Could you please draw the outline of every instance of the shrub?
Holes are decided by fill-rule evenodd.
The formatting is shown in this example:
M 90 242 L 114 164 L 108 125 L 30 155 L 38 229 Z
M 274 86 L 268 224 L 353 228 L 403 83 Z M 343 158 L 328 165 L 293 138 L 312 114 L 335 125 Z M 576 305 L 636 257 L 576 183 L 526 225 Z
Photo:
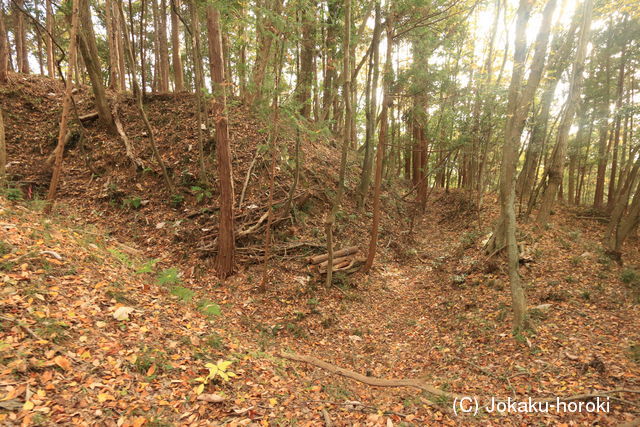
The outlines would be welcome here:
M 625 269 L 621 274 L 620 278 L 623 283 L 628 284 L 632 284 L 637 283 L 640 278 L 640 276 L 635 270 L 631 269 Z
M 175 284 L 180 283 L 179 270 L 174 267 L 164 270 L 159 273 L 156 280 L 159 285 L 171 285 Z

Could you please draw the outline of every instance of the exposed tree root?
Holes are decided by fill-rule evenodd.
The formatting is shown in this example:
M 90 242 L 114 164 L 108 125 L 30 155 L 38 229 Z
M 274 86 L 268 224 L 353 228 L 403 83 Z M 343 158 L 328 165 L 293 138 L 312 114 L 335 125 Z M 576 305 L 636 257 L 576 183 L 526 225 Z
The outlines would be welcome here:
M 368 385 L 378 387 L 409 387 L 421 390 L 438 397 L 448 400 L 452 400 L 467 396 L 444 391 L 419 379 L 388 379 L 366 376 L 351 370 L 345 369 L 311 356 L 295 354 L 295 353 L 280 352 L 280 357 L 291 360 L 310 364 L 323 369 L 331 373 L 343 376 Z M 531 400 L 536 403 L 556 402 L 558 399 L 563 402 L 576 401 L 583 401 L 599 397 L 602 398 L 610 398 L 622 404 L 630 406 L 640 406 L 640 404 L 633 402 L 613 397 L 612 395 L 628 393 L 629 394 L 640 394 L 640 390 L 619 388 L 612 390 L 572 395 L 563 397 L 538 398 Z M 484 401 L 486 398 L 477 397 L 479 401 Z
M 462 395 L 447 392 L 439 389 L 419 379 L 385 379 L 366 376 L 351 370 L 345 369 L 319 359 L 312 356 L 300 355 L 293 353 L 280 352 L 280 357 L 291 360 L 307 363 L 319 367 L 332 373 L 346 377 L 363 383 L 371 386 L 382 387 L 409 387 L 418 389 L 439 397 L 449 399 L 453 399 L 463 397 Z

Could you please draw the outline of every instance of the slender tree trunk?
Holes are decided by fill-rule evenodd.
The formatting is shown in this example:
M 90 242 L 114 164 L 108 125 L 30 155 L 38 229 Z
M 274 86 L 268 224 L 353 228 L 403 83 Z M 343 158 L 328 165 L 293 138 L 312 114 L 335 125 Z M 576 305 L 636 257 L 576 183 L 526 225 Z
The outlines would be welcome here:
M 365 263 L 360 271 L 367 274 L 372 268 L 377 250 L 378 232 L 381 214 L 380 202 L 383 166 L 383 159 L 385 151 L 388 129 L 388 110 L 392 102 L 391 85 L 393 77 L 392 61 L 393 39 L 393 24 L 392 13 L 389 13 L 385 22 L 386 30 L 386 56 L 383 80 L 383 89 L 384 93 L 380 118 L 380 126 L 377 151 L 376 156 L 373 203 L 373 215 L 369 246 Z
M 105 19 L 107 34 L 107 38 L 109 49 L 109 88 L 120 91 L 118 75 L 118 53 L 114 22 L 112 0 L 105 0 Z M 52 0 L 46 0 L 49 2 Z
M 271 15 L 276 16 L 281 13 L 282 5 L 282 0 L 260 0 L 260 3 L 264 2 L 266 5 L 258 4 L 256 8 L 265 7 L 268 3 L 270 12 L 264 16 L 260 11 L 257 17 L 258 23 L 256 24 L 258 31 L 257 52 L 252 74 L 252 82 L 253 88 L 250 102 L 254 102 L 261 99 L 265 75 L 271 52 L 272 43 L 275 36 L 273 22 Z M 269 1 L 273 1 L 272 5 Z
M 0 84 L 3 84 L 7 82 L 7 77 L 9 60 L 9 48 L 5 23 L 5 17 L 4 8 L 0 4 Z
M 39 67 L 40 75 L 45 76 L 44 67 L 44 58 L 43 47 L 42 43 L 43 39 L 40 26 L 38 25 L 34 25 L 36 44 L 36 54 L 38 62 Z M 38 0 L 34 0 L 35 18 L 37 22 L 41 22 L 41 9 Z
M 363 165 L 358 193 L 358 207 L 363 208 L 368 194 L 370 185 L 373 154 L 372 140 L 375 134 L 377 119 L 377 85 L 379 74 L 379 53 L 380 35 L 382 30 L 381 19 L 380 3 L 376 1 L 375 10 L 376 8 L 372 43 L 372 51 L 370 63 L 371 71 L 368 99 L 370 99 L 370 105 L 366 112 L 366 136 L 365 141 Z
M 513 326 L 515 330 L 520 330 L 527 326 L 527 306 L 526 297 L 519 273 L 519 257 L 516 236 L 515 193 L 515 174 L 520 135 L 517 124 L 514 120 L 522 101 L 521 83 L 523 78 L 526 53 L 526 30 L 532 5 L 526 0 L 521 0 L 517 13 L 514 61 L 512 76 L 508 94 L 507 117 L 505 128 L 505 137 L 500 174 L 500 197 L 501 215 L 498 230 L 502 230 L 502 240 L 506 246 L 508 258 L 508 268 L 514 314 Z
M 344 0 L 344 13 L 345 19 L 344 26 L 343 49 L 343 74 L 344 78 L 343 89 L 343 95 L 345 107 L 342 148 L 337 191 L 332 206 L 325 219 L 325 231 L 327 238 L 327 248 L 328 258 L 326 280 L 326 287 L 332 285 L 333 263 L 333 230 L 336 214 L 341 205 L 344 189 L 344 182 L 345 178 L 347 154 L 350 146 L 352 113 L 351 108 L 351 73 L 350 56 L 351 30 L 351 0 Z
M 45 214 L 50 214 L 56 198 L 57 189 L 61 175 L 64 151 L 65 140 L 72 103 L 74 66 L 76 62 L 77 51 L 76 47 L 79 22 L 79 0 L 72 0 L 70 39 L 68 52 L 69 62 L 65 86 L 65 91 L 61 119 L 59 128 L 57 145 L 54 151 L 54 166 L 47 197 L 47 202 L 44 208 Z
M 180 52 L 180 45 L 179 34 L 180 30 L 179 25 L 179 18 L 176 12 L 180 7 L 180 0 L 171 0 L 173 3 L 171 9 L 171 31 L 172 53 L 173 72 L 174 82 L 174 92 L 181 92 L 185 90 L 184 86 L 183 67 Z
M 313 69 L 313 60 L 315 48 L 315 25 L 313 13 L 315 8 L 314 4 L 303 3 L 300 13 L 302 18 L 302 35 L 301 44 L 300 67 L 297 88 L 297 99 L 300 106 L 300 113 L 303 118 L 310 119 L 311 107 L 311 89 Z
M 224 61 L 222 53 L 222 39 L 220 31 L 219 12 L 210 3 L 207 7 L 207 16 L 211 74 L 214 87 L 213 96 L 213 106 L 212 110 L 216 129 L 216 149 L 220 187 L 220 219 L 218 241 L 218 251 L 216 263 L 218 276 L 225 278 L 232 274 L 234 267 L 235 243 L 233 213 L 234 192 L 230 146 L 227 119 L 224 73 Z
M 109 0 L 112 7 L 112 12 L 114 31 L 113 31 L 117 53 L 116 55 L 117 59 L 118 77 L 119 82 L 118 86 L 119 90 L 126 91 L 126 73 L 125 62 L 124 39 L 122 29 L 125 24 L 123 16 L 120 15 L 119 11 L 119 7 L 117 2 L 122 0 Z
M 48 76 L 54 79 L 56 75 L 55 70 L 55 62 L 52 37 L 54 33 L 54 17 L 52 7 L 51 0 L 45 0 L 46 13 L 45 18 L 45 23 L 48 34 L 45 37 L 47 64 Z
M 26 38 L 26 24 L 24 15 L 20 9 L 25 7 L 23 0 L 16 0 L 17 6 L 14 11 L 16 22 L 16 28 L 15 37 L 17 60 L 17 66 L 18 72 L 28 74 L 29 72 L 28 52 Z
M 618 164 L 621 123 L 623 112 L 621 111 L 624 95 L 624 82 L 625 72 L 626 50 L 626 43 L 625 43 L 622 50 L 619 74 L 618 79 L 616 101 L 616 114 L 614 123 L 613 144 L 612 162 L 610 174 L 607 204 L 609 210 L 613 209 L 613 205 L 615 200 L 616 187 L 616 183 Z
M 197 121 L 199 172 L 199 178 L 202 185 L 208 185 L 207 171 L 205 163 L 204 142 L 204 135 L 203 128 L 206 122 L 203 120 L 204 94 L 204 76 L 203 63 L 201 55 L 200 30 L 199 32 L 200 25 L 198 9 L 196 0 L 192 0 L 190 4 L 191 19 L 192 53 L 192 57 L 194 73 L 194 79 L 196 103 L 196 117 Z
M 118 14 L 120 18 L 121 29 L 123 37 L 124 48 L 124 52 L 131 74 L 132 91 L 136 101 L 136 106 L 146 128 L 154 158 L 158 164 L 167 190 L 170 194 L 174 194 L 174 185 L 172 180 L 168 173 L 164 162 L 157 147 L 155 140 L 155 133 L 146 113 L 144 109 L 143 100 L 143 95 L 137 79 L 136 63 L 133 54 L 133 47 L 129 38 L 129 33 L 125 21 L 124 10 L 122 4 L 122 0 L 117 0 Z
M 610 92 L 610 73 L 611 69 L 610 64 L 610 54 L 613 37 L 613 23 L 609 22 L 609 34 L 607 38 L 606 47 L 604 51 L 605 74 L 604 78 L 605 82 L 605 93 L 600 105 L 600 119 L 599 134 L 598 157 L 598 162 L 594 200 L 594 208 L 598 209 L 602 208 L 604 197 L 605 177 L 608 160 L 608 149 L 607 145 L 608 125 L 609 112 Z
M 593 8 L 593 0 L 585 0 L 579 40 L 575 60 L 572 69 L 572 73 L 570 81 L 569 96 L 558 131 L 556 146 L 553 154 L 548 172 L 548 183 L 543 195 L 540 209 L 536 220 L 538 224 L 546 224 L 559 188 L 562 182 L 564 165 L 568 141 L 569 132 L 579 100 L 583 79 L 584 63 L 586 55 L 586 51 L 590 36 L 591 17 Z
M 528 206 L 532 196 L 539 166 L 539 162 L 548 133 L 548 126 L 552 103 L 555 97 L 555 93 L 562 74 L 569 65 L 569 58 L 574 42 L 574 35 L 579 23 L 577 12 L 572 19 L 572 23 L 566 35 L 556 34 L 550 54 L 548 71 L 545 80 L 545 87 L 540 100 L 540 112 L 536 116 L 526 152 L 524 165 L 518 177 L 516 191 L 520 196 L 520 205 Z M 525 213 L 525 217 L 528 217 L 529 208 Z
M 281 40 L 281 47 L 274 63 L 274 68 L 275 84 L 272 105 L 272 116 L 273 122 L 269 134 L 269 151 L 271 158 L 269 176 L 269 195 L 267 225 L 264 240 L 263 274 L 260 289 L 262 292 L 266 291 L 269 274 L 268 264 L 271 253 L 271 236 L 274 213 L 274 200 L 276 169 L 276 165 L 279 158 L 278 137 L 279 139 L 279 102 L 280 82 L 283 65 L 284 47 L 285 41 Z M 292 186 L 292 191 L 289 198 L 284 212 L 287 213 L 292 199 L 292 195 L 295 190 Z
M 503 150 L 503 163 L 501 169 L 500 193 L 502 208 L 495 231 L 486 248 L 488 253 L 493 253 L 504 247 L 510 252 L 507 233 L 509 227 L 516 228 L 514 216 L 512 225 L 506 217 L 514 207 L 510 205 L 511 196 L 510 192 L 513 188 L 515 199 L 515 183 L 510 182 L 516 178 L 516 168 L 522 132 L 537 88 L 543 73 L 552 17 L 556 4 L 556 0 L 549 0 L 545 6 L 539 32 L 535 42 L 533 58 L 528 79 L 524 88 L 514 87 L 514 84 L 520 86 L 523 80 L 526 55 L 526 29 L 529 18 L 531 5 L 524 4 L 525 0 L 521 0 L 518 12 L 517 18 L 522 27 L 517 27 L 517 37 L 515 43 L 517 52 L 514 50 L 514 65 L 510 84 L 505 129 L 505 142 Z M 516 313 L 516 323 L 520 324 L 525 321 L 524 317 L 527 313 Z M 518 277 L 516 287 L 520 286 Z M 516 269 L 515 275 L 519 274 Z
M 4 191 L 6 187 L 7 183 L 6 170 L 7 157 L 6 148 L 5 129 L 2 109 L 0 109 L 0 191 Z
M 158 30 L 159 48 L 159 91 L 163 93 L 169 92 L 169 59 L 167 33 L 167 7 L 166 0 L 159 0 L 159 12 L 158 16 L 159 26 Z

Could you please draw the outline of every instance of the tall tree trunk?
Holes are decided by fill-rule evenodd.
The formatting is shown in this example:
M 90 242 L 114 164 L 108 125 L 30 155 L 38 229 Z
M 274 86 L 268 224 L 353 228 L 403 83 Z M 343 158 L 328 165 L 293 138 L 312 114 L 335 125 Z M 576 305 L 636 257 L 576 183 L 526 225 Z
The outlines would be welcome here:
M 363 165 L 358 193 L 358 205 L 361 209 L 365 204 L 370 185 L 373 154 L 372 140 L 375 134 L 377 119 L 377 85 L 379 74 L 379 52 L 380 36 L 382 28 L 381 23 L 381 18 L 380 3 L 376 2 L 376 7 L 373 36 L 371 44 L 372 52 L 370 63 L 371 70 L 370 77 L 370 84 L 368 90 L 369 107 L 366 112 L 366 136 L 365 141 Z
M 272 16 L 276 16 L 281 13 L 282 5 L 282 0 L 261 0 L 257 3 L 256 10 L 256 16 L 257 22 L 256 26 L 258 34 L 257 37 L 257 47 L 256 56 L 252 73 L 252 93 L 249 101 L 254 102 L 261 99 L 265 75 L 271 52 L 272 43 L 275 36 Z M 258 10 L 262 7 L 266 7 L 270 10 L 265 14 Z
M 52 37 L 54 33 L 54 17 L 52 7 L 51 0 L 45 0 L 46 13 L 45 22 L 46 28 L 48 33 L 45 37 L 46 50 L 47 54 L 47 64 L 48 76 L 54 79 L 56 75 L 55 70 L 55 60 L 54 55 L 53 42 Z
M 326 278 L 325 282 L 328 287 L 332 284 L 333 264 L 333 229 L 337 212 L 340 207 L 343 197 L 347 155 L 350 146 L 351 132 L 351 123 L 352 117 L 350 92 L 351 94 L 351 73 L 350 56 L 351 30 L 351 0 L 344 0 L 344 12 L 345 16 L 343 44 L 343 74 L 344 78 L 343 87 L 343 96 L 345 104 L 345 108 L 341 157 L 338 182 L 338 186 L 332 206 L 325 219 L 325 231 L 327 238 L 327 248 L 328 258 Z
M 192 53 L 192 57 L 194 73 L 194 80 L 196 103 L 196 110 L 198 142 L 199 176 L 202 185 L 208 185 L 207 171 L 205 163 L 204 142 L 204 136 L 203 127 L 205 127 L 205 122 L 203 119 L 203 109 L 206 111 L 204 107 L 204 74 L 202 57 L 201 53 L 199 13 L 196 0 L 192 0 L 190 4 L 191 19 Z
M 518 11 L 517 20 L 522 26 L 517 27 L 517 37 L 515 41 L 514 62 L 512 77 L 509 88 L 509 95 L 507 109 L 507 118 L 505 126 L 505 141 L 503 151 L 503 163 L 501 168 L 500 195 L 503 208 L 495 230 L 486 249 L 489 254 L 506 247 L 509 253 L 509 246 L 507 233 L 509 227 L 516 228 L 514 215 L 513 224 L 505 217 L 511 214 L 510 210 L 515 208 L 510 204 L 511 196 L 510 190 L 514 191 L 513 197 L 515 198 L 515 182 L 510 182 L 516 178 L 516 168 L 522 132 L 536 91 L 543 73 L 552 17 L 556 4 L 556 0 L 549 0 L 545 6 L 539 32 L 535 42 L 534 53 L 528 79 L 524 88 L 519 87 L 523 82 L 526 53 L 526 29 L 529 18 L 531 5 L 524 4 L 525 0 L 521 0 Z M 524 318 L 516 314 L 517 323 L 523 322 Z
M 534 188 L 540 159 L 548 132 L 548 125 L 552 103 L 555 97 L 555 93 L 562 74 L 569 65 L 569 57 L 574 44 L 574 35 L 579 23 L 579 13 L 575 13 L 572 23 L 566 35 L 555 34 L 549 58 L 549 64 L 545 80 L 545 87 L 540 100 L 540 111 L 535 118 L 528 145 L 525 155 L 525 161 L 518 178 L 516 191 L 520 196 L 520 206 L 528 205 Z M 526 217 L 529 209 L 525 213 Z
M 618 164 L 621 123 L 623 112 L 621 111 L 624 98 L 624 82 L 625 72 L 626 50 L 626 42 L 625 42 L 622 49 L 617 87 L 616 102 L 616 114 L 614 122 L 613 145 L 612 160 L 609 183 L 609 189 L 608 193 L 607 206 L 609 210 L 613 209 L 613 205 L 615 200 L 616 187 L 616 183 Z
M 120 82 L 118 76 L 118 54 L 116 34 L 115 33 L 116 25 L 114 25 L 113 9 L 112 0 L 105 0 L 105 22 L 106 24 L 109 59 L 109 88 L 119 91 L 121 89 L 119 85 Z M 46 0 L 49 2 L 52 0 Z
M 548 182 L 543 195 L 540 209 L 536 220 L 538 224 L 545 224 L 547 220 L 554 202 L 563 177 L 563 172 L 568 140 L 569 132 L 579 100 L 583 79 L 584 63 L 586 55 L 586 51 L 590 36 L 591 19 L 593 7 L 593 0 L 585 0 L 583 10 L 583 14 L 578 45 L 575 60 L 573 64 L 568 98 L 558 131 L 557 140 L 548 172 Z
M 300 105 L 300 113 L 303 118 L 310 119 L 311 107 L 311 90 L 313 74 L 313 62 L 315 50 L 315 21 L 314 12 L 316 7 L 315 0 L 307 0 L 301 3 L 301 10 L 300 10 L 302 29 L 300 64 L 296 94 L 297 100 Z
M 137 79 L 136 63 L 133 54 L 133 47 L 129 37 L 129 32 L 125 20 L 124 10 L 122 4 L 122 0 L 117 0 L 118 15 L 119 15 L 124 46 L 124 53 L 130 70 L 132 87 L 132 91 L 136 101 L 136 106 L 146 128 L 154 158 L 158 164 L 167 190 L 170 194 L 174 194 L 174 185 L 172 180 L 168 173 L 164 162 L 157 147 L 155 140 L 155 133 L 146 113 L 144 109 L 143 100 L 143 95 Z
M 167 15 L 166 11 L 167 7 L 166 0 L 159 0 L 159 29 L 157 29 L 158 33 L 159 45 L 159 91 L 165 93 L 169 91 L 169 56 L 168 51 L 167 28 Z
M 36 55 L 38 62 L 39 67 L 40 75 L 45 76 L 44 67 L 44 58 L 43 47 L 42 43 L 43 39 L 41 29 L 39 25 L 34 26 L 35 33 L 36 45 Z M 38 0 L 34 0 L 35 18 L 38 23 L 41 22 L 41 9 Z
M 126 75 L 125 58 L 126 56 L 124 47 L 123 26 L 125 25 L 123 16 L 119 12 L 119 7 L 117 2 L 122 0 L 109 0 L 112 7 L 112 13 L 114 30 L 113 33 L 116 41 L 117 53 L 118 78 L 119 82 L 118 88 L 123 91 L 126 90 Z
M 172 1 L 171 12 L 171 32 L 172 54 L 172 59 L 174 83 L 174 92 L 181 92 L 185 90 L 184 86 L 183 67 L 180 54 L 179 25 L 179 18 L 177 12 L 180 7 L 180 0 L 169 0 Z
M 380 201 L 382 180 L 383 164 L 383 159 L 385 151 L 388 129 L 388 113 L 390 105 L 392 101 L 391 87 L 393 76 L 392 61 L 393 39 L 393 16 L 392 11 L 390 9 L 385 23 L 386 29 L 386 55 L 383 82 L 383 94 L 382 110 L 380 116 L 380 125 L 378 143 L 376 158 L 374 184 L 373 207 L 373 214 L 370 238 L 366 261 L 361 270 L 364 273 L 368 273 L 372 268 L 377 250 L 377 243 L 379 235 L 379 226 L 381 215 Z
M 7 185 L 6 168 L 7 159 L 6 148 L 5 129 L 2 109 L 0 107 L 0 190 L 3 192 Z
M 26 24 L 24 15 L 20 9 L 24 8 L 24 4 L 23 0 L 16 0 L 17 7 L 14 10 L 16 22 L 15 40 L 16 48 L 17 66 L 18 72 L 27 74 L 30 72 L 28 58 L 28 52 L 26 38 Z
M 505 128 L 505 136 L 500 173 L 500 200 L 503 241 L 506 246 L 508 258 L 508 268 L 514 314 L 513 326 L 515 330 L 520 330 L 527 326 L 527 308 L 526 297 L 519 273 L 519 256 L 516 235 L 515 194 L 515 174 L 520 135 L 517 124 L 514 123 L 518 109 L 522 108 L 523 98 L 521 90 L 521 83 L 523 78 L 526 54 L 526 30 L 532 5 L 526 0 L 521 0 L 517 13 L 514 59 L 513 71 L 508 94 L 507 117 Z
M 79 18 L 80 22 L 79 35 L 79 47 L 86 68 L 90 78 L 95 99 L 95 103 L 100 122 L 104 126 L 111 132 L 115 134 L 116 132 L 115 126 L 107 98 L 102 78 L 100 61 L 97 49 L 89 5 L 89 0 L 80 0 L 79 9 Z
M 4 9 L 0 4 L 0 84 L 3 84 L 7 82 L 7 78 L 9 59 L 9 47 L 7 37 L 7 33 L 5 23 L 5 16 Z
M 65 84 L 65 91 L 61 119 L 59 128 L 57 145 L 54 151 L 54 166 L 47 197 L 47 202 L 44 208 L 46 214 L 50 213 L 56 198 L 57 189 L 61 175 L 65 142 L 69 118 L 72 104 L 74 67 L 77 62 L 76 59 L 77 51 L 76 47 L 79 22 L 79 0 L 72 0 L 70 39 L 68 53 L 69 64 Z
M 604 52 L 605 74 L 604 78 L 605 82 L 605 93 L 600 105 L 600 118 L 599 133 L 598 156 L 598 162 L 594 200 L 594 208 L 598 209 L 602 208 L 604 197 L 605 177 L 608 160 L 608 151 L 607 142 L 609 113 L 611 69 L 610 64 L 610 54 L 613 38 L 613 23 L 609 22 L 609 32 Z
M 218 250 L 216 263 L 218 276 L 224 278 L 232 274 L 234 267 L 235 244 L 233 212 L 234 194 L 232 168 L 230 147 L 227 118 L 224 74 L 224 60 L 222 56 L 222 38 L 220 33 L 219 12 L 210 3 L 207 7 L 207 17 L 209 44 L 210 63 L 212 82 L 214 86 L 212 111 L 215 122 L 216 132 L 216 149 L 220 187 L 220 217 L 218 241 Z

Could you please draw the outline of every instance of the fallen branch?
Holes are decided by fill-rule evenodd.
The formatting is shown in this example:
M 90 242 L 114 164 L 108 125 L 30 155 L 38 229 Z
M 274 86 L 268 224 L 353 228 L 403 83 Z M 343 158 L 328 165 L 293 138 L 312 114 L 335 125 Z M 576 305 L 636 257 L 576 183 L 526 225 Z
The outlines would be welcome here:
M 244 201 L 246 191 L 251 175 L 253 168 L 260 153 L 260 145 L 259 145 L 251 162 L 247 171 L 241 192 L 238 204 L 238 207 L 241 208 Z
M 0 316 L 0 320 L 2 320 L 15 323 L 17 325 L 33 338 L 37 340 L 43 340 L 38 335 L 21 321 L 19 320 L 4 316 Z
M 334 252 L 334 257 L 337 258 L 344 257 L 348 255 L 356 253 L 358 250 L 358 246 L 351 246 Z M 328 254 L 324 254 L 311 257 L 308 260 L 310 264 L 316 264 L 323 263 L 328 260 Z M 335 264 L 335 258 L 334 261 Z
M 335 266 L 342 263 L 346 261 L 351 261 L 352 257 L 351 255 L 346 255 L 348 256 L 339 256 L 335 257 L 333 261 L 333 265 Z M 322 261 L 319 265 L 320 268 L 326 268 L 328 265 L 328 260 Z
M 83 122 L 85 121 L 89 121 L 96 120 L 99 116 L 97 112 L 93 112 L 84 115 L 78 116 L 78 119 Z

